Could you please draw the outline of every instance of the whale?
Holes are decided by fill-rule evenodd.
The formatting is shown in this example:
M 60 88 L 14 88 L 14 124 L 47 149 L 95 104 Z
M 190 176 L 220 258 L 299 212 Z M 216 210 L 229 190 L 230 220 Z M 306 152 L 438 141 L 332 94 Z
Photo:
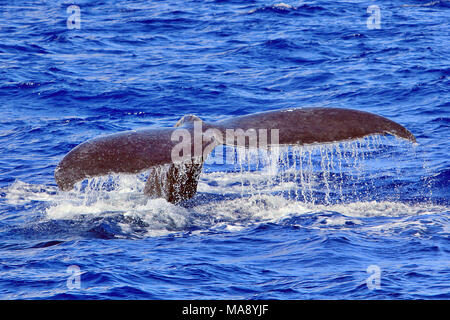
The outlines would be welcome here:
M 199 177 L 205 160 L 214 148 L 219 145 L 240 146 L 247 148 L 270 148 L 289 145 L 303 146 L 353 140 L 373 135 L 392 135 L 416 144 L 416 138 L 410 131 L 401 125 L 382 116 L 364 111 L 342 108 L 304 107 L 269 111 L 233 117 L 215 122 L 206 122 L 194 115 L 185 115 L 172 127 L 142 128 L 95 137 L 78 145 L 67 153 L 56 167 L 54 174 L 55 180 L 60 190 L 65 191 L 72 190 L 76 183 L 89 178 L 114 174 L 136 174 L 149 171 L 143 192 L 151 198 L 164 198 L 169 202 L 176 204 L 191 198 L 196 194 Z M 258 133 L 268 133 L 272 134 L 257 142 Z

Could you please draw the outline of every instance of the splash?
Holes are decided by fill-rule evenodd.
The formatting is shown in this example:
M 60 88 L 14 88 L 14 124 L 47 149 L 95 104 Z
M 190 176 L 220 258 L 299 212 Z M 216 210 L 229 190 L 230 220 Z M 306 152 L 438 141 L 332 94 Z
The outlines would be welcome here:
M 290 199 L 310 204 L 330 204 L 372 200 L 382 197 L 387 197 L 391 200 L 400 200 L 402 191 L 399 187 L 402 172 L 408 169 L 409 164 L 400 158 L 415 154 L 414 146 L 402 144 L 394 138 L 382 138 L 378 136 L 372 136 L 362 139 L 336 143 L 302 146 L 288 146 L 278 148 L 269 153 L 259 150 L 239 149 L 231 150 L 231 154 L 235 151 L 236 165 L 226 172 L 227 179 L 234 179 L 240 181 L 240 196 L 260 196 L 264 194 L 283 195 Z M 213 182 L 207 186 L 199 186 L 199 191 L 206 192 L 211 189 L 214 193 L 223 192 L 233 192 L 233 190 L 219 190 L 215 187 L 218 182 Z M 219 181 L 224 173 L 212 176 L 215 181 Z M 384 192 L 389 183 L 389 193 Z
M 103 224 L 114 225 L 113 237 L 155 236 L 183 232 L 202 232 L 209 230 L 220 230 L 235 231 L 255 224 L 271 222 L 278 223 L 297 217 L 312 215 L 321 218 L 319 225 L 330 227 L 361 224 L 360 219 L 375 217 L 405 217 L 437 213 L 447 211 L 446 207 L 434 205 L 427 201 L 420 203 L 409 203 L 403 200 L 406 177 L 401 175 L 412 163 L 402 160 L 406 156 L 415 155 L 414 150 L 391 139 L 375 136 L 359 140 L 323 145 L 284 147 L 267 152 L 259 150 L 238 149 L 228 148 L 222 156 L 235 157 L 235 165 L 206 164 L 198 185 L 198 194 L 181 205 L 174 205 L 162 199 L 151 199 L 142 193 L 150 172 L 133 175 L 119 174 L 88 179 L 77 183 L 73 191 L 63 192 L 52 186 L 26 184 L 18 180 L 3 191 L 6 205 L 31 205 L 35 202 L 45 203 L 43 216 L 39 223 L 51 221 L 71 221 L 70 227 L 88 227 L 92 229 L 92 224 L 104 229 Z M 169 170 L 163 167 L 159 170 Z

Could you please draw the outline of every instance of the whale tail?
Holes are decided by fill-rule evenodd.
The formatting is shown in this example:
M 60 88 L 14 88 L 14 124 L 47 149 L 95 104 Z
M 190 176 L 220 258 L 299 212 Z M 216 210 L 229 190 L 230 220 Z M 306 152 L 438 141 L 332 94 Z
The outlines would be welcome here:
M 119 133 L 100 137 L 84 142 L 73 149 L 61 160 L 55 171 L 55 180 L 61 190 L 71 190 L 76 182 L 92 177 L 116 173 L 136 174 L 145 170 L 151 170 L 143 192 L 151 197 L 162 197 L 173 204 L 194 197 L 204 161 L 214 147 L 223 144 L 227 145 L 262 148 L 278 145 L 303 145 L 334 142 L 356 139 L 375 134 L 390 134 L 416 143 L 414 135 L 401 125 L 388 119 L 371 113 L 348 109 L 328 108 L 300 108 L 296 109 L 266 112 L 237 117 L 213 123 L 206 123 L 194 115 L 185 115 L 171 128 L 144 129 Z M 252 143 L 252 139 L 260 130 L 274 131 L 277 135 L 271 135 L 270 141 Z
M 203 161 L 194 161 L 185 163 L 171 164 L 164 166 L 159 166 L 151 169 L 150 173 L 144 188 L 144 193 L 152 198 L 157 198 L 161 197 L 172 203 L 178 203 L 186 199 L 190 199 L 195 195 L 199 178 L 203 165 Z

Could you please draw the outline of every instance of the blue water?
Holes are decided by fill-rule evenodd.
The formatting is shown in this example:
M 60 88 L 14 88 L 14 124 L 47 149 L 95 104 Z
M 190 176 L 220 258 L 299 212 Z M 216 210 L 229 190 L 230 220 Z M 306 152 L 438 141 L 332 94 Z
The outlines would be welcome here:
M 218 0 L 214 1 L 61 1 L 1 0 L 0 11 L 0 299 L 450 299 L 449 195 L 450 99 L 450 3 L 446 1 L 293 1 L 279 2 Z M 91 137 L 142 127 L 172 126 L 182 115 L 192 113 L 210 121 L 267 110 L 306 106 L 345 107 L 377 113 L 404 125 L 417 137 L 418 146 L 392 138 L 372 138 L 336 146 L 284 151 L 284 158 L 265 169 L 246 163 L 227 165 L 207 162 L 201 175 L 198 195 L 177 207 L 161 199 L 148 199 L 137 191 L 142 179 L 137 176 L 121 177 L 117 191 L 95 187 L 96 180 L 67 193 L 58 191 L 52 175 L 57 164 L 70 149 Z M 380 28 L 374 28 L 366 9 L 375 3 L 380 9 Z M 76 25 L 76 12 L 66 10 L 72 3 L 79 7 L 80 25 Z M 299 173 L 301 163 L 307 172 Z

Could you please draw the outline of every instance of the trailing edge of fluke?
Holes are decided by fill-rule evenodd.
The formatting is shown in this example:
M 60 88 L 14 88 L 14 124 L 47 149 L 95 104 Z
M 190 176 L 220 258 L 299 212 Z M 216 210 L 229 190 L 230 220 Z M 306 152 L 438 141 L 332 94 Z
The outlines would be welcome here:
M 399 124 L 381 116 L 361 111 L 337 108 L 298 108 L 259 113 L 236 117 L 212 123 L 201 122 L 201 130 L 200 145 L 193 140 L 187 161 L 174 161 L 173 152 L 180 145 L 179 140 L 172 138 L 181 130 L 194 138 L 196 125 L 202 120 L 192 115 L 185 116 L 173 127 L 142 129 L 103 136 L 86 141 L 73 149 L 61 160 L 55 171 L 55 180 L 61 190 L 71 190 L 77 182 L 88 178 L 116 173 L 136 174 L 145 170 L 151 170 L 143 192 L 152 197 L 164 197 L 168 202 L 176 203 L 195 196 L 198 181 L 204 159 L 215 146 L 223 144 L 238 145 L 238 141 L 246 141 L 245 136 L 251 130 L 277 131 L 277 141 L 267 141 L 265 146 L 270 147 L 274 145 L 303 145 L 335 142 L 356 139 L 371 135 L 381 135 L 390 134 L 416 143 L 416 139 L 412 133 Z M 234 136 L 231 140 L 229 136 L 230 129 Z M 160 170 L 163 165 L 167 170 Z M 246 147 L 251 147 L 247 141 Z

